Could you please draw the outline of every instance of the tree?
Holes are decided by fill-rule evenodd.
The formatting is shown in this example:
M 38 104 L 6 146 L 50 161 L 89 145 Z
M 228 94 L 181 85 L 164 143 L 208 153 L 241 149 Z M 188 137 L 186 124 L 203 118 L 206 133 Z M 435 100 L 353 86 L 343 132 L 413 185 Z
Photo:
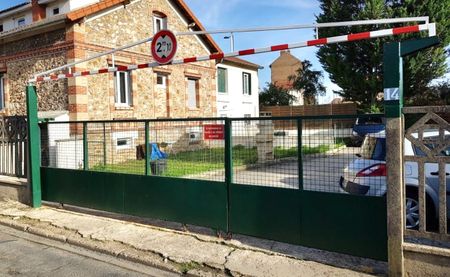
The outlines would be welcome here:
M 324 22 L 386 18 L 395 17 L 430 16 L 430 22 L 437 22 L 437 34 L 441 41 L 441 46 L 428 49 L 420 52 L 415 55 L 404 59 L 404 94 L 406 103 L 411 103 L 415 96 L 427 90 L 430 81 L 443 75 L 446 71 L 446 52 L 444 47 L 450 43 L 450 0 L 432 0 L 428 1 L 412 0 L 320 0 L 322 12 L 317 16 L 317 22 Z M 383 66 L 382 62 L 383 54 L 383 44 L 389 41 L 394 41 L 417 38 L 418 34 L 400 36 L 358 41 L 354 42 L 326 45 L 320 48 L 317 55 L 324 68 L 329 74 L 332 81 L 340 86 L 342 90 L 336 92 L 347 100 L 359 102 L 361 109 L 376 105 L 376 95 L 383 91 Z M 320 29 L 320 36 L 325 37 L 341 35 L 348 33 L 362 32 L 379 28 L 389 28 L 403 25 L 358 26 L 350 27 L 328 28 Z
M 289 81 L 291 81 L 294 90 L 303 91 L 303 96 L 306 104 L 315 104 L 315 100 L 316 96 L 320 95 L 324 95 L 326 93 L 326 89 L 322 83 L 323 73 L 319 71 L 312 70 L 312 65 L 310 61 L 304 60 L 302 63 L 303 66 L 297 70 L 296 75 L 289 76 Z
M 275 84 L 271 83 L 266 83 L 267 87 L 259 94 L 259 101 L 260 105 L 265 106 L 280 106 L 289 105 L 296 100 L 296 97 L 290 94 L 288 90 L 284 88 L 280 87 Z

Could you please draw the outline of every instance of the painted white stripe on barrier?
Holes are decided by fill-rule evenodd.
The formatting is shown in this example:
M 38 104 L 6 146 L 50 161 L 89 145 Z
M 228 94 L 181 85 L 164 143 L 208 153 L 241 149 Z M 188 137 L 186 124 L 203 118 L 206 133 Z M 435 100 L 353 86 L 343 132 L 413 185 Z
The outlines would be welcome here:
M 328 43 L 328 44 L 333 43 L 343 42 L 348 41 L 348 35 L 344 35 L 342 36 L 338 36 L 330 37 L 327 39 Z
M 389 36 L 393 35 L 393 29 L 386 29 L 388 30 L 384 30 L 374 31 L 370 32 L 370 37 L 373 38 L 387 36 Z
M 272 52 L 271 51 L 271 47 L 266 47 L 262 48 L 259 48 L 255 49 L 255 54 L 260 53 Z

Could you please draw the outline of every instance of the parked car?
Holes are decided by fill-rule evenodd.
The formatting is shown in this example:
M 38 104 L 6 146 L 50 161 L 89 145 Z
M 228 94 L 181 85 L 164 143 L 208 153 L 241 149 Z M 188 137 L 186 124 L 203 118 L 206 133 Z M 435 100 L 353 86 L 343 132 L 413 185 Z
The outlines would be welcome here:
M 355 124 L 354 124 L 352 129 L 353 139 L 353 143 L 354 145 L 359 147 L 363 141 L 366 135 L 372 133 L 377 133 L 385 130 L 385 125 L 384 118 L 380 117 L 359 117 L 361 118 L 357 118 Z
M 385 131 L 366 135 L 363 143 L 361 147 L 361 154 L 346 167 L 340 181 L 341 189 L 347 193 L 354 194 L 372 196 L 385 196 L 387 188 L 386 179 L 386 146 Z M 411 229 L 418 228 L 419 222 L 418 187 L 419 182 L 418 177 L 418 164 L 415 162 L 405 162 L 404 170 L 406 189 L 406 227 Z M 424 171 L 425 177 L 425 181 L 427 220 L 427 226 L 432 226 L 437 224 L 439 201 L 439 175 L 437 163 L 425 163 Z M 406 156 L 425 156 L 425 153 L 419 148 L 414 145 L 407 139 L 405 139 L 404 146 L 404 152 Z M 439 136 L 439 132 L 435 131 L 425 131 L 423 136 L 426 146 L 431 149 L 438 145 L 434 142 Z M 450 195 L 450 164 L 446 164 L 446 194 Z M 450 156 L 450 145 L 447 148 L 441 151 L 440 155 L 445 156 Z M 447 216 L 450 217 L 450 201 L 447 200 Z M 445 132 L 446 139 L 450 139 L 450 132 Z M 418 133 L 412 135 L 417 139 Z

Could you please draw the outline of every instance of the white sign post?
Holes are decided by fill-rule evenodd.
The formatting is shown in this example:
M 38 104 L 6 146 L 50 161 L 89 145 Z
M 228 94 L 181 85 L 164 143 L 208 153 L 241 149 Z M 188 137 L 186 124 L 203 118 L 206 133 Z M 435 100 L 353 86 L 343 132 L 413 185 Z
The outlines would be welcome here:
M 162 30 L 154 35 L 151 45 L 151 49 L 152 55 L 156 62 L 160 64 L 166 64 L 170 63 L 173 59 L 176 53 L 177 49 L 177 41 L 175 35 L 170 31 L 166 30 Z

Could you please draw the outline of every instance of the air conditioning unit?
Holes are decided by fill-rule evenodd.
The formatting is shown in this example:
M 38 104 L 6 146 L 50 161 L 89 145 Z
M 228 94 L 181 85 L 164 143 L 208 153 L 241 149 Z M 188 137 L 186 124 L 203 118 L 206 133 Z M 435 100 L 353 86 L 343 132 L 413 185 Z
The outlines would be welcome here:
M 189 141 L 192 142 L 197 142 L 201 141 L 202 137 L 202 133 L 200 132 L 189 132 Z

